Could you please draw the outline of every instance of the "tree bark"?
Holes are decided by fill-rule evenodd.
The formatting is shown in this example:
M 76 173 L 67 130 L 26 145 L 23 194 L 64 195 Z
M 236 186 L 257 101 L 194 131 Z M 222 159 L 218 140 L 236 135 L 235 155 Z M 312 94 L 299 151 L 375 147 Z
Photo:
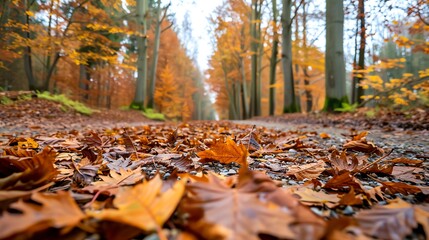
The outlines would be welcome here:
M 250 107 L 250 117 L 257 116 L 261 115 L 261 94 L 259 72 L 259 66 L 260 56 L 259 56 L 261 44 L 260 28 L 261 20 L 262 0 L 252 0 L 251 25 L 251 50 L 252 54 L 251 59 L 251 84 Z
M 277 63 L 278 45 L 279 41 L 278 37 L 277 20 L 277 2 L 276 0 L 272 0 L 273 24 L 273 44 L 271 53 L 270 64 L 270 71 L 269 69 L 270 75 L 269 77 L 270 81 L 269 100 L 269 115 L 273 116 L 275 113 L 276 102 L 275 101 L 276 90 L 274 84 L 275 86 L 276 80 L 276 69 Z
M 284 102 L 283 113 L 294 112 L 298 112 L 300 109 L 299 104 L 296 100 L 293 72 L 292 69 L 292 33 L 291 29 L 292 25 L 291 13 L 292 7 L 292 0 L 282 0 L 282 14 L 281 18 L 282 30 L 282 63 L 284 86 Z
M 137 52 L 138 56 L 137 65 L 137 72 L 136 89 L 133 102 L 130 107 L 134 109 L 144 109 L 144 104 L 146 96 L 147 74 L 147 24 L 146 17 L 148 9 L 148 0 L 137 0 L 137 21 L 138 31 L 140 35 L 137 39 Z
M 326 94 L 324 110 L 332 112 L 337 108 L 342 107 L 342 103 L 348 102 L 345 85 L 345 67 L 343 45 L 344 12 L 343 7 L 343 0 L 326 0 L 326 41 L 326 53 L 325 57 L 326 79 Z

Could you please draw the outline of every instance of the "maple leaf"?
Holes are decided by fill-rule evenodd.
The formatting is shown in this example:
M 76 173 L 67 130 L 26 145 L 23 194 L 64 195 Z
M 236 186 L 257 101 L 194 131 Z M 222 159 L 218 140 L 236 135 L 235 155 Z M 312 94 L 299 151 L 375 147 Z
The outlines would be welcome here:
M 417 227 L 417 223 L 415 219 L 415 212 L 411 205 L 399 199 L 385 206 L 377 206 L 369 210 L 363 210 L 356 215 L 356 218 L 361 229 L 368 235 L 382 239 L 400 240 L 405 238 L 404 237 L 411 233 L 413 228 Z
M 422 168 L 403 166 L 394 166 L 393 168 L 392 175 L 396 177 L 398 179 L 405 181 L 413 182 L 419 184 L 424 184 L 425 182 L 421 180 L 423 179 L 424 181 L 424 169 Z
M 334 150 L 329 157 L 329 160 L 332 165 L 334 169 L 336 174 L 338 174 L 343 171 L 353 172 L 357 167 L 359 163 L 358 159 L 355 155 L 347 156 L 346 152 L 344 151 L 343 150 L 340 154 L 337 150 Z
M 247 159 L 248 151 L 244 145 L 237 145 L 231 138 L 227 138 L 225 142 L 220 141 L 216 141 L 210 148 L 204 151 L 198 152 L 197 155 L 202 159 L 199 161 L 212 160 L 216 160 L 222 163 L 230 163 L 235 162 L 245 166 L 247 166 Z
M 0 219 L 0 238 L 10 238 L 16 236 L 21 233 L 32 233 L 52 227 L 59 228 L 66 228 L 70 229 L 78 224 L 85 216 L 68 192 L 59 192 L 55 194 L 32 193 L 31 198 L 32 202 L 24 202 L 22 199 L 15 203 L 11 204 L 10 208 L 19 211 L 19 213 L 14 213 L 4 212 Z
M 237 188 L 232 188 L 217 178 L 210 176 L 210 180 L 208 183 L 200 182 L 191 183 L 188 187 L 188 193 L 181 205 L 181 210 L 186 213 L 190 214 L 189 227 L 205 238 L 212 239 L 246 239 L 250 240 L 259 239 L 257 234 L 267 234 L 278 237 L 285 238 L 292 238 L 294 235 L 288 227 L 293 221 L 293 217 L 285 212 L 283 212 L 279 206 L 271 202 L 261 202 L 260 197 L 264 185 L 255 184 L 253 177 L 248 175 L 240 178 Z
M 310 179 L 314 179 L 318 177 L 325 169 L 325 165 L 324 161 L 320 160 L 317 162 L 303 165 L 299 165 L 291 166 L 286 174 L 287 175 L 293 175 L 295 176 L 297 180 Z
M 18 158 L 11 156 L 0 156 L 0 176 L 8 176 L 0 181 L 0 189 L 27 190 L 42 186 L 53 180 L 58 173 L 53 164 L 55 161 L 56 152 L 52 149 L 46 146 L 41 152 L 32 157 Z
M 140 181 L 144 178 L 141 168 L 138 168 L 134 170 L 130 170 L 120 169 L 119 173 L 118 173 L 114 170 L 110 170 L 110 176 L 98 176 L 103 180 L 101 181 L 93 182 L 93 185 L 100 187 L 112 186 L 113 187 L 115 186 L 130 185 L 134 184 Z
M 136 227 L 145 231 L 153 231 L 158 229 L 169 218 L 176 208 L 185 190 L 185 181 L 176 181 L 173 187 L 164 192 L 161 192 L 162 185 L 162 181 L 158 174 L 152 180 L 138 184 L 132 187 L 120 187 L 113 202 L 114 206 L 118 209 L 105 209 L 101 211 L 87 211 L 88 215 L 98 219 L 121 223 Z

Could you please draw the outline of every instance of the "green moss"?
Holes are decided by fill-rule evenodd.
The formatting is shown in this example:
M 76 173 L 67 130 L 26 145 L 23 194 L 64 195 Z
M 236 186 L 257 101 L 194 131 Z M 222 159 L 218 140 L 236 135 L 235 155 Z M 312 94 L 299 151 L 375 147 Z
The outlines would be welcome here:
M 343 107 L 343 103 L 349 104 L 349 102 L 347 96 L 345 96 L 340 99 L 335 98 L 331 98 L 327 97 L 325 100 L 325 102 L 324 106 L 323 111 L 329 112 L 333 112 L 337 110 L 334 109 L 340 109 Z
M 0 105 L 8 105 L 14 103 L 12 102 L 14 101 L 9 98 L 5 96 L 1 96 L 3 97 L 0 97 Z
M 165 121 L 165 117 L 164 114 L 156 112 L 152 109 L 150 108 L 145 109 L 142 113 L 143 115 L 149 119 L 154 120 Z
M 60 103 L 63 105 L 65 110 L 68 108 L 68 109 L 72 109 L 79 113 L 86 115 L 91 115 L 93 112 L 93 110 L 82 103 L 77 101 L 74 101 L 70 99 L 66 96 L 62 94 L 58 95 L 53 95 L 48 92 L 37 93 L 38 98 L 44 99 Z
M 144 103 L 142 102 L 137 102 L 133 101 L 130 105 L 129 109 L 130 107 L 130 109 L 139 110 L 143 110 L 143 111 L 145 110 L 144 105 Z

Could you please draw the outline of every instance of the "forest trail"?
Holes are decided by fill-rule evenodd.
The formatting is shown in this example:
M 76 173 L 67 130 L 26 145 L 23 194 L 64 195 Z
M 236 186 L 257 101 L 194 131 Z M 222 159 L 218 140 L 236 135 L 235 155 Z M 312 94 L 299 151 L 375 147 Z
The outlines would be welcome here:
M 336 234 L 347 234 L 347 228 L 358 229 L 357 235 L 392 239 L 397 236 L 418 239 L 428 235 L 429 229 L 427 224 L 429 187 L 428 143 L 425 116 L 428 112 L 413 113 L 417 118 L 409 119 L 407 126 L 398 115 L 385 125 L 386 118 L 378 118 L 368 121 L 357 116 L 351 117 L 346 114 L 327 116 L 296 114 L 237 121 L 156 122 L 147 120 L 138 111 L 112 110 L 98 110 L 89 117 L 62 109 L 60 104 L 36 99 L 0 106 L 0 183 L 0 208 L 32 209 L 0 216 L 0 226 L 7 226 L 8 231 L 0 231 L 0 239 L 28 235 L 41 239 L 47 236 L 70 237 L 79 234 L 87 237 L 96 235 L 108 238 L 116 234 L 122 239 L 132 237 L 144 238 L 151 234 L 157 234 L 160 239 L 187 237 L 210 239 L 225 233 L 217 227 L 229 229 L 226 238 L 233 239 L 243 235 L 250 239 L 257 239 L 262 232 L 278 238 L 301 239 L 338 239 Z M 150 203 L 127 197 L 137 194 L 144 200 L 149 189 L 157 191 L 157 197 Z M 231 211 L 243 216 L 256 209 L 261 215 L 255 218 L 232 216 Z M 57 210 L 62 209 L 68 217 L 65 226 L 58 220 L 62 213 Z M 72 232 L 55 231 L 51 228 L 75 228 Z M 135 215 L 152 225 L 142 225 L 135 221 Z M 41 216 L 42 220 L 31 218 L 31 211 Z M 335 221 L 343 221 L 346 227 L 339 229 Z M 56 204 L 62 204 L 59 209 L 50 209 Z M 267 223 L 277 218 L 276 225 Z M 10 225 L 12 219 L 21 224 Z M 22 168 L 23 161 L 31 167 Z M 189 179 L 187 184 L 177 179 Z M 404 220 L 403 214 L 413 217 Z M 405 226 L 399 230 L 391 226 Z M 373 219 L 369 227 L 367 218 Z M 303 231 L 296 228 L 304 228 L 312 231 Z M 295 224 L 285 228 L 293 220 Z M 248 227 L 258 225 L 258 229 Z

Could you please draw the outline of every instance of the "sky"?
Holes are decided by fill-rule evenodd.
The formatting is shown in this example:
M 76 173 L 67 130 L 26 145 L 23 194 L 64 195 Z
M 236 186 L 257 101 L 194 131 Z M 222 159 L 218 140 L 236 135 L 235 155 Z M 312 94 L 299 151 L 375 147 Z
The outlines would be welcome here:
M 171 11 L 175 13 L 175 17 L 177 25 L 179 29 L 182 27 L 182 23 L 187 12 L 188 12 L 189 16 L 191 25 L 192 32 L 192 36 L 197 45 L 197 50 L 198 50 L 196 58 L 198 64 L 201 70 L 203 71 L 207 70 L 208 66 L 208 61 L 213 51 L 213 48 L 211 39 L 211 34 L 209 34 L 209 18 L 217 6 L 220 6 L 223 2 L 223 0 L 183 0 L 177 1 L 171 1 Z M 195 49 L 190 43 L 189 47 Z M 179 31 L 179 35 L 181 34 Z

